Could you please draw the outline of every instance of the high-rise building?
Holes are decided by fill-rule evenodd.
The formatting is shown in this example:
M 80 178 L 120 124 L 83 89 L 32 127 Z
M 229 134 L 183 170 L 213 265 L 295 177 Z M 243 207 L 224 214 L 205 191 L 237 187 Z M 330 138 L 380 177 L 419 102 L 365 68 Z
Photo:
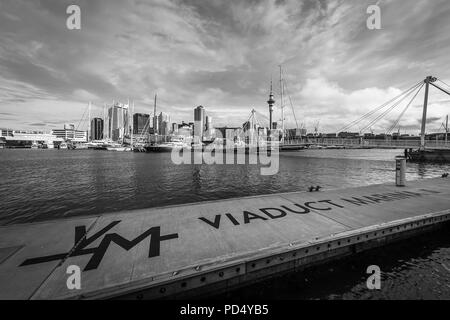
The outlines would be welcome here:
M 103 138 L 104 122 L 102 118 L 95 118 L 91 120 L 90 131 L 90 139 L 93 140 L 102 140 Z
M 198 106 L 198 107 L 194 109 L 194 137 L 199 137 L 197 138 L 202 142 L 205 129 L 206 117 L 205 110 L 203 106 Z
M 170 123 L 167 121 L 163 121 L 161 122 L 160 131 L 160 135 L 166 136 L 170 134 Z
M 177 134 L 178 132 L 178 124 L 176 123 L 172 123 L 171 131 L 173 134 Z
M 108 121 L 107 119 L 108 138 L 114 141 L 118 141 L 123 139 L 125 135 L 129 133 L 128 106 L 123 104 L 116 103 L 116 104 L 108 109 Z
M 136 113 L 133 116 L 133 134 L 138 134 L 138 135 L 146 133 L 149 133 L 150 125 L 150 114 Z
M 169 124 L 170 122 L 170 116 L 167 114 L 163 112 L 162 112 L 158 115 L 157 122 L 158 134 L 163 135 L 168 135 L 166 128 L 163 128 L 163 122 L 167 122 L 167 126 L 171 127 L 170 126 Z
M 178 135 L 180 135 L 186 137 L 192 137 L 192 130 L 191 126 L 183 121 L 178 127 Z
M 154 115 L 152 118 L 152 127 L 154 134 L 158 134 L 159 133 L 158 116 Z

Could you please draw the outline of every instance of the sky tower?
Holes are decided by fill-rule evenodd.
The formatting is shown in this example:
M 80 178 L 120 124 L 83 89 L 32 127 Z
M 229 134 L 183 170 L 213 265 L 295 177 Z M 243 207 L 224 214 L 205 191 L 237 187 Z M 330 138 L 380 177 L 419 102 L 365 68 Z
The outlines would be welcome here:
M 273 124 L 272 121 L 273 107 L 275 103 L 272 87 L 272 79 L 271 81 L 270 88 L 270 92 L 269 99 L 267 102 L 269 106 L 269 129 L 271 132 Z

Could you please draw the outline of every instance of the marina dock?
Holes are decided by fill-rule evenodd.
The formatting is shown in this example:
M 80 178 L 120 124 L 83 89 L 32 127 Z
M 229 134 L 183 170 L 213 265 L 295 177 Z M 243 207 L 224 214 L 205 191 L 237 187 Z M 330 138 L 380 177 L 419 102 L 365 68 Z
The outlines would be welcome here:
M 379 246 L 442 226 L 450 221 L 450 178 L 435 178 L 408 182 L 406 187 L 396 187 L 394 183 L 319 192 L 297 192 L 214 201 L 80 217 L 0 227 L 0 299 L 104 299 L 111 298 L 152 299 L 195 296 L 222 292 L 290 271 L 296 270 Z M 68 289 L 67 281 L 71 274 L 67 272 L 69 266 L 78 266 L 81 271 L 81 289 Z

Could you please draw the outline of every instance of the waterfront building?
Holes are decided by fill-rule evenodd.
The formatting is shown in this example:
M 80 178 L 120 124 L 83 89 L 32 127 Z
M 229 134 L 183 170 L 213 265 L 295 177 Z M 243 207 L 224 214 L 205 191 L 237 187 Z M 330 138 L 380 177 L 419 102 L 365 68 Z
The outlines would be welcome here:
M 188 137 L 192 137 L 193 133 L 193 131 L 190 125 L 183 122 L 182 124 L 178 126 L 178 131 L 177 135 L 182 136 L 186 138 Z
M 165 136 L 170 135 L 170 123 L 167 121 L 162 121 L 160 127 L 160 135 L 161 135 Z
M 230 127 L 224 126 L 226 127 L 221 127 L 215 128 L 215 136 L 217 137 L 221 137 L 226 140 L 226 143 L 233 143 L 238 141 L 242 139 L 245 135 L 244 131 L 242 127 Z
M 52 131 L 52 135 L 62 139 L 63 141 L 82 142 L 87 142 L 88 140 L 88 135 L 87 131 L 76 130 L 74 125 L 72 124 L 66 124 L 65 126 L 64 124 L 64 129 L 53 129 Z
M 133 134 L 141 135 L 142 134 L 149 133 L 150 125 L 150 115 L 148 114 L 139 113 L 135 113 L 133 116 Z
M 172 134 L 177 134 L 178 132 L 178 124 L 176 123 L 172 123 L 171 130 Z
M 210 116 L 206 116 L 205 130 L 208 131 L 212 129 L 212 117 Z
M 101 140 L 103 139 L 104 123 L 103 119 L 101 118 L 95 118 L 91 120 L 90 136 L 90 140 Z
M 158 115 L 157 119 L 156 124 L 157 122 L 157 127 L 154 129 L 158 128 L 157 129 L 158 134 L 163 135 L 168 135 L 168 134 L 170 127 L 170 116 L 166 113 L 162 112 Z M 166 122 L 169 129 L 163 127 L 163 122 Z
M 285 130 L 285 134 L 287 139 L 300 139 L 305 136 L 306 136 L 307 133 L 306 129 L 302 128 L 298 128 L 300 129 L 287 129 Z
M 154 134 L 158 134 L 159 133 L 158 116 L 154 115 L 152 118 L 152 126 L 153 132 Z
M 11 129 L 0 129 L 0 135 L 1 137 L 12 136 L 14 131 Z
M 206 117 L 205 110 L 203 106 L 198 106 L 198 107 L 194 109 L 194 137 L 200 141 L 204 140 L 203 139 L 205 129 Z
M 37 132 L 17 131 L 13 131 L 9 130 L 9 134 L 1 137 L 4 142 L 4 146 L 8 148 L 29 148 L 33 145 L 51 149 L 55 147 L 55 144 L 58 144 L 64 141 L 63 139 L 54 135 L 49 133 Z
M 360 138 L 361 136 L 361 134 L 357 132 L 342 132 L 338 133 L 338 138 L 350 138 L 348 139 L 356 138 Z
M 107 138 L 111 139 L 112 141 L 116 141 L 123 140 L 124 136 L 129 133 L 129 106 L 123 104 L 117 103 L 108 109 L 108 117 L 106 125 L 108 134 Z
M 212 117 L 210 116 L 206 116 L 205 119 L 206 119 L 205 128 L 205 136 L 208 138 L 206 139 L 211 139 L 214 135 L 214 129 L 212 123 Z

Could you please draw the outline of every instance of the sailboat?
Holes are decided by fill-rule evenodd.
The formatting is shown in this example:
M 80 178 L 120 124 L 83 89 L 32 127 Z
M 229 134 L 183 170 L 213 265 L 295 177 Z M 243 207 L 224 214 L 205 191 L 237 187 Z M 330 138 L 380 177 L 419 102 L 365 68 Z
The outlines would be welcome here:
M 421 133 L 421 144 L 419 149 L 415 150 L 409 149 L 405 150 L 405 155 L 409 160 L 419 162 L 450 162 L 450 149 L 438 148 L 426 148 L 425 141 L 425 137 L 426 117 L 427 113 L 428 101 L 429 86 L 431 85 L 437 88 L 450 96 L 450 92 L 442 88 L 435 83 L 438 79 L 429 75 L 424 81 L 425 85 L 425 94 L 423 111 Z M 448 133 L 448 118 L 447 116 L 446 137 Z

